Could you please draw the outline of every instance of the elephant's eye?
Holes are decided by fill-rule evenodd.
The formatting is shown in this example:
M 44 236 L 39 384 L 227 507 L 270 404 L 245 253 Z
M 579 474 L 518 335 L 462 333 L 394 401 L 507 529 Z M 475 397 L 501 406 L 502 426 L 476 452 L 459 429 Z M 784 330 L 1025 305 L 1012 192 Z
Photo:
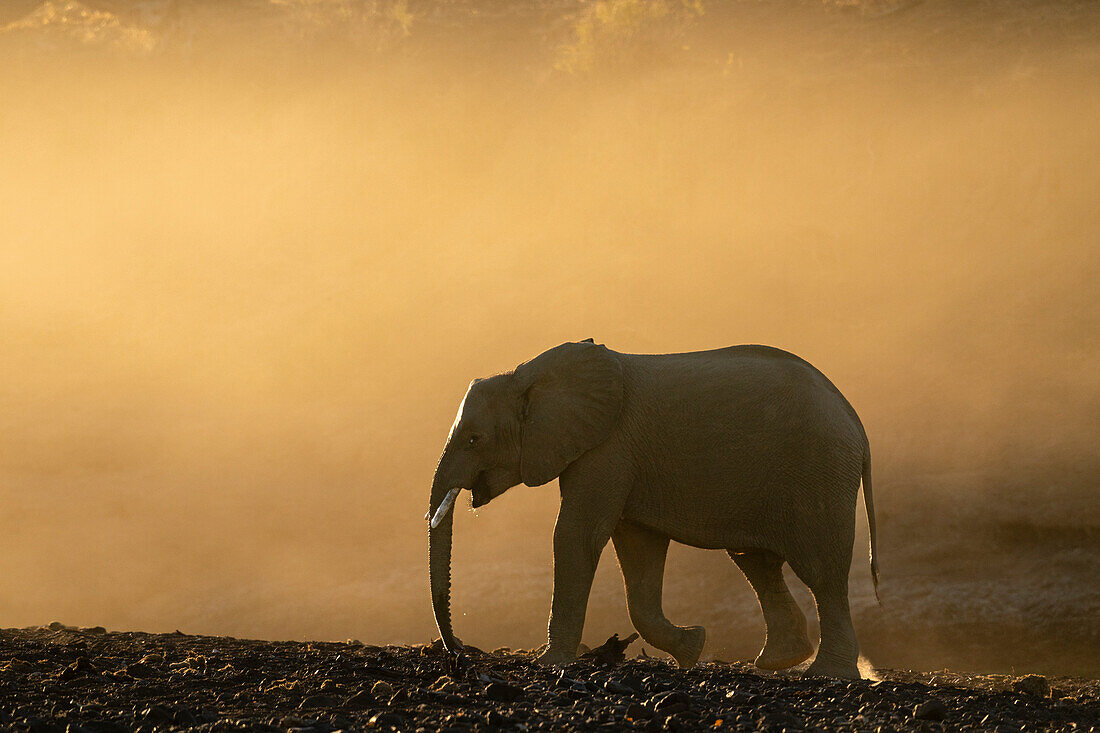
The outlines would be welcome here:
M 469 438 L 467 442 L 468 446 L 474 446 L 478 444 L 481 440 L 481 436 L 477 434 L 472 434 Z

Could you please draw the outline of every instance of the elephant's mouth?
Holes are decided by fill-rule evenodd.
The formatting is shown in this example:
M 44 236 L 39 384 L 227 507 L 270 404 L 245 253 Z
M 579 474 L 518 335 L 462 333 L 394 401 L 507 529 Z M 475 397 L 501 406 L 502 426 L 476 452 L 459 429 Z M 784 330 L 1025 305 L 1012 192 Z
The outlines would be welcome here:
M 472 499 L 472 505 L 475 509 L 488 503 L 494 496 L 488 483 L 485 471 L 478 474 L 470 488 Z

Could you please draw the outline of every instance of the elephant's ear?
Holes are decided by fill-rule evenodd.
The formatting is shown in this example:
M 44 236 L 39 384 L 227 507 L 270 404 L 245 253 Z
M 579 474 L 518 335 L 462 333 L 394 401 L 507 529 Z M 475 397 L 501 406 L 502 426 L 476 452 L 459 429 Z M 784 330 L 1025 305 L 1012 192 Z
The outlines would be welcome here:
M 520 464 L 521 479 L 527 486 L 537 486 L 549 482 L 584 453 L 604 441 L 618 418 L 623 398 L 622 368 L 617 358 L 605 346 L 586 342 L 559 345 L 516 368 L 515 376 L 524 398 Z

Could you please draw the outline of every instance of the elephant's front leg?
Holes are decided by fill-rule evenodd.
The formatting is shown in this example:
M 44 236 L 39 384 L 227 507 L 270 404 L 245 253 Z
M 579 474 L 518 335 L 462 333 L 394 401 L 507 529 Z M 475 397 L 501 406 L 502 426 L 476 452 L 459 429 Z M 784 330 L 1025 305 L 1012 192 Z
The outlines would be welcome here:
M 662 608 L 662 590 L 666 556 L 670 540 L 665 536 L 626 521 L 621 521 L 614 531 L 612 537 L 624 579 L 629 613 L 633 625 L 648 643 L 671 654 L 681 668 L 693 667 L 701 655 L 707 633 L 702 626 L 677 627 L 667 619 Z
M 558 664 L 570 661 L 575 657 L 581 638 L 591 586 L 600 555 L 608 540 L 617 517 L 608 516 L 593 505 L 563 497 L 554 534 L 554 589 L 548 632 L 548 646 L 537 660 L 545 664 Z

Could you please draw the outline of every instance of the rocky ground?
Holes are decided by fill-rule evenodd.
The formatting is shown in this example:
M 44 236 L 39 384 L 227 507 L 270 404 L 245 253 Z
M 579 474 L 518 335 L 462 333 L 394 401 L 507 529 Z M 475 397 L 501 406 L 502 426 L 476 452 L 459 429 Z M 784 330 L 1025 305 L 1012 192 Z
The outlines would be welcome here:
M 78 629 L 56 623 L 40 628 L 0 630 L 0 727 L 18 731 L 108 731 L 165 729 L 330 731 L 335 730 L 689 730 L 704 729 L 769 730 L 1100 730 L 1100 682 L 1081 679 L 877 671 L 878 681 L 839 681 L 760 673 L 748 664 L 708 663 L 683 672 L 663 660 L 646 657 L 625 659 L 613 643 L 560 670 L 537 666 L 527 654 L 503 650 L 487 653 L 471 648 L 457 661 L 432 646 L 372 646 L 359 643 L 275 642 L 180 634 L 110 633 L 101 628 Z

